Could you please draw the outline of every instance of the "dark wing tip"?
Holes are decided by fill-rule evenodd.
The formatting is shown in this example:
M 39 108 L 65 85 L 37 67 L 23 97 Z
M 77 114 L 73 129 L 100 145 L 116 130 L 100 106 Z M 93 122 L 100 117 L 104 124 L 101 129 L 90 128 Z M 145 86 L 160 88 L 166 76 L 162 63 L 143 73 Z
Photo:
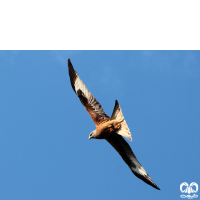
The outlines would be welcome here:
M 132 171 L 135 175 L 136 176 L 142 180 L 146 183 L 150 185 L 156 189 L 160 190 L 160 188 L 153 182 L 149 176 L 150 175 L 144 176 L 142 175 L 134 172 Z
M 151 186 L 158 190 L 160 190 L 160 189 L 155 183 Z
M 68 66 L 71 65 L 72 65 L 70 59 L 68 59 Z
M 152 186 L 158 190 L 159 190 L 161 189 L 157 186 Z
M 68 61 L 68 66 L 70 79 L 71 85 L 74 91 L 75 91 L 75 86 L 74 86 L 76 79 L 78 76 L 76 72 L 73 67 L 72 63 L 71 62 L 69 58 Z

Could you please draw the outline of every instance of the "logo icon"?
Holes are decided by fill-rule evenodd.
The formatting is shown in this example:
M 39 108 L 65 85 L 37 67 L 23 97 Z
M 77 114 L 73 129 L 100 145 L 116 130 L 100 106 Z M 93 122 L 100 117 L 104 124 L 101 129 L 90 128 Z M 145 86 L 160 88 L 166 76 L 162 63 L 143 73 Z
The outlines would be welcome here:
M 190 194 L 199 192 L 198 191 L 198 184 L 194 182 L 190 183 L 190 185 L 186 182 L 184 182 L 180 184 L 180 191 L 183 193 L 188 193 L 188 195 L 183 195 L 185 194 L 180 195 L 181 198 L 186 198 L 191 199 L 196 198 L 199 196 L 195 194 L 191 195 Z

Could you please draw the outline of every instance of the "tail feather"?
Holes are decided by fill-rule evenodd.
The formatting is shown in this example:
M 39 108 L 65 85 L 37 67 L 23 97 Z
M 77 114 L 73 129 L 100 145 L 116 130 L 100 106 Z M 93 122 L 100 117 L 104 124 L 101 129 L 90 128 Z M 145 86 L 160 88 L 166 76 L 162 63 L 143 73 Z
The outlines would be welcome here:
M 122 111 L 117 100 L 115 102 L 115 106 L 112 114 L 111 119 L 116 119 L 121 121 L 121 127 L 116 133 L 125 137 L 131 141 L 132 141 L 132 139 L 130 131 L 126 122 L 122 113 Z

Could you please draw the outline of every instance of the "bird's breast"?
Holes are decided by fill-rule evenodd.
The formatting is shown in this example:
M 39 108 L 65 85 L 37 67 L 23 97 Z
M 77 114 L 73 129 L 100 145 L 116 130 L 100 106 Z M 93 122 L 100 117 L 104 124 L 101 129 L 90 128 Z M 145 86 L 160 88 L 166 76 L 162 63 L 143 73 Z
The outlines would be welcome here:
M 110 135 L 114 133 L 121 128 L 121 122 L 118 120 L 111 120 L 102 124 L 98 125 L 96 135 L 98 135 L 98 139 L 105 139 L 110 136 Z

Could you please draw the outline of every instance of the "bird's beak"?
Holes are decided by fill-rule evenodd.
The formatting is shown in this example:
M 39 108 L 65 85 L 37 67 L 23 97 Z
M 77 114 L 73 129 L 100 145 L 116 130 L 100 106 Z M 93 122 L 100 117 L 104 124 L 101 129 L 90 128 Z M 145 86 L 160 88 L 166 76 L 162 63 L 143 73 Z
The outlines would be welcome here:
M 91 137 L 90 135 L 88 139 L 89 139 L 90 141 Z

